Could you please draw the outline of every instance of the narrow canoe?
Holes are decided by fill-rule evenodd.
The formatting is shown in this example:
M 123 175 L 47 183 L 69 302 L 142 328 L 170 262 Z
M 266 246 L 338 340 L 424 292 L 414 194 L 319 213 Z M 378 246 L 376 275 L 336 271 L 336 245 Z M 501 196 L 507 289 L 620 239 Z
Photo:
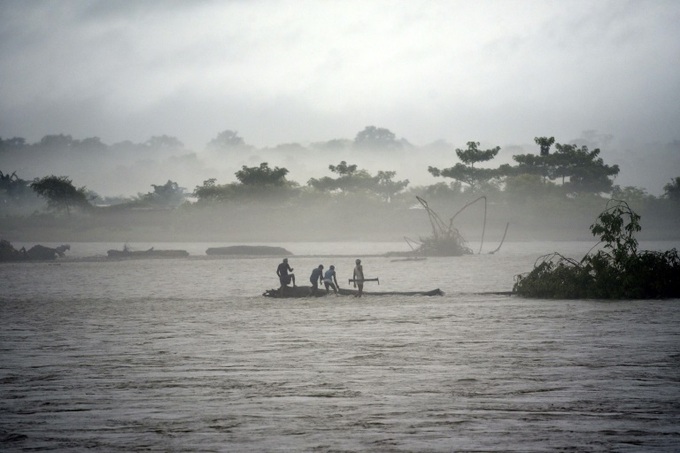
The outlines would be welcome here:
M 311 286 L 298 286 L 296 287 L 285 287 L 283 293 L 280 293 L 279 289 L 271 289 L 264 292 L 262 296 L 276 298 L 302 298 L 311 296 Z M 404 296 L 440 296 L 445 293 L 438 288 L 430 291 L 419 291 L 403 292 L 399 291 L 385 292 L 364 291 L 363 296 L 389 296 L 393 295 Z M 353 296 L 357 294 L 357 290 L 352 289 L 339 288 L 338 294 L 344 296 Z M 317 297 L 325 297 L 327 294 L 324 288 L 320 288 L 315 295 Z M 332 289 L 327 295 L 334 295 Z

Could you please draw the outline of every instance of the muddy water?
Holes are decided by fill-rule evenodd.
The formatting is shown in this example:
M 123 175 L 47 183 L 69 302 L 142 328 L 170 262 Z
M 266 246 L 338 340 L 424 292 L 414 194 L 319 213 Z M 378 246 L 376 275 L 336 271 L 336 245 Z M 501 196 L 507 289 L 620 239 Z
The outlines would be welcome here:
M 0 448 L 4 451 L 62 450 L 160 451 L 673 451 L 680 445 L 680 301 L 545 301 L 476 293 L 510 290 L 514 274 L 530 269 L 538 254 L 510 246 L 504 254 L 398 262 L 374 256 L 363 259 L 367 276 L 380 276 L 380 284 L 366 290 L 445 290 L 444 297 L 334 297 L 285 301 L 261 298 L 262 290 L 276 286 L 276 258 L 222 259 L 193 256 L 188 259 L 123 261 L 73 260 L 62 263 L 0 264 Z M 290 257 L 301 284 L 317 264 L 336 264 L 341 285 L 351 274 L 352 257 Z

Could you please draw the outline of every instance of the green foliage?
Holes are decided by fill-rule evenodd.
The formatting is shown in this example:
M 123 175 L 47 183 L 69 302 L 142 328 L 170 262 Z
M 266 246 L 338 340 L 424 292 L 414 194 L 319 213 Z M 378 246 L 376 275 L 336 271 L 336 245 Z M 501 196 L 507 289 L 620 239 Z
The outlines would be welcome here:
M 591 231 L 594 236 L 599 236 L 600 242 L 604 242 L 604 249 L 609 250 L 613 258 L 613 263 L 617 268 L 629 257 L 637 254 L 638 241 L 633 236 L 641 230 L 639 222 L 640 216 L 633 211 L 626 202 L 615 200 L 610 200 L 607 205 L 607 208 L 601 213 L 596 221 L 590 228 Z
M 410 180 L 394 181 L 393 179 L 396 175 L 396 171 L 378 171 L 377 175 L 374 177 L 375 183 L 374 189 L 381 197 L 385 201 L 389 202 L 400 192 L 408 186 Z
M 469 141 L 471 142 L 467 142 L 468 147 L 466 150 L 458 149 L 455 151 L 460 160 L 465 164 L 474 167 L 475 163 L 488 161 L 494 158 L 500 150 L 500 147 L 497 147 L 485 150 L 480 150 L 478 147 L 481 143 Z
M 180 140 L 175 137 L 164 135 L 160 136 L 154 136 L 152 137 L 144 143 L 145 146 L 152 149 L 161 149 L 176 150 L 180 150 L 184 148 L 184 144 Z
M 513 291 L 522 297 L 570 299 L 583 298 L 620 299 L 640 299 L 680 297 L 680 258 L 676 249 L 664 252 L 638 251 L 638 243 L 634 235 L 641 230 L 639 222 L 640 218 L 625 202 L 611 199 L 606 208 L 590 228 L 593 235 L 599 237 L 604 244 L 603 249 L 593 254 L 588 254 L 579 262 L 564 257 L 556 253 L 539 258 L 531 273 L 518 276 Z
M 237 131 L 226 130 L 221 132 L 213 139 L 207 144 L 207 148 L 217 150 L 226 150 L 245 147 L 245 143 L 244 139 L 238 135 Z
M 18 177 L 15 172 L 9 174 L 5 174 L 0 170 L 0 205 L 3 205 L 23 202 L 21 201 L 30 196 L 35 197 L 35 193 L 30 189 L 29 182 Z
M 27 145 L 25 139 L 20 137 L 16 137 L 5 139 L 0 138 L 0 153 L 7 151 L 18 149 L 24 149 Z
M 622 187 L 618 185 L 614 185 L 612 188 L 612 198 L 620 200 L 625 201 L 630 204 L 633 203 L 641 203 L 654 198 L 653 196 L 649 195 L 645 189 L 632 186 L 628 186 Z
M 353 146 L 354 142 L 348 139 L 333 139 L 328 141 L 322 142 L 318 142 L 311 144 L 311 148 L 326 151 L 344 151 L 349 149 Z
M 528 174 L 524 173 L 516 176 L 508 176 L 505 181 L 505 192 L 508 197 L 514 201 L 518 201 L 522 203 L 528 201 L 532 201 L 539 197 L 545 198 L 549 195 L 561 196 L 563 192 L 558 186 L 551 182 L 545 180 L 537 174 Z
M 498 171 L 507 176 L 526 174 L 538 175 L 551 180 L 561 180 L 566 193 L 574 194 L 595 193 L 609 193 L 612 189 L 613 183 L 610 177 L 615 176 L 619 173 L 619 167 L 606 165 L 599 156 L 601 150 L 597 149 L 589 150 L 586 145 L 579 148 L 575 145 L 556 143 L 556 152 L 549 154 L 550 147 L 554 142 L 554 138 L 536 137 L 535 141 L 541 148 L 541 155 L 525 154 L 516 155 L 512 157 L 519 165 L 515 167 L 503 166 Z
M 680 202 L 680 177 L 675 177 L 671 182 L 663 186 L 664 192 L 664 196 L 669 199 L 676 202 Z
M 356 164 L 348 165 L 346 161 L 342 161 L 337 165 L 328 165 L 330 171 L 339 175 L 337 178 L 325 177 L 319 179 L 313 178 L 308 181 L 308 185 L 314 189 L 322 192 L 343 194 L 358 193 L 364 192 L 369 195 L 377 195 L 383 200 L 389 202 L 409 184 L 409 180 L 395 181 L 396 172 L 392 171 L 378 171 L 377 176 L 371 176 L 369 172 L 359 168 Z
M 258 167 L 250 167 L 244 166 L 235 175 L 240 182 L 222 185 L 218 185 L 215 178 L 205 180 L 202 186 L 197 186 L 193 192 L 193 196 L 197 197 L 199 203 L 222 203 L 240 200 L 244 201 L 258 199 L 262 201 L 282 201 L 295 195 L 298 187 L 297 183 L 287 181 L 285 176 L 288 172 L 287 168 L 271 167 L 264 161 Z
M 218 201 L 220 198 L 221 191 L 219 186 L 216 183 L 216 178 L 211 178 L 204 181 L 202 186 L 197 186 L 192 194 L 195 197 L 200 201 Z
M 285 177 L 289 171 L 285 168 L 274 167 L 273 169 L 269 167 L 268 162 L 263 162 L 257 167 L 252 167 L 242 166 L 242 169 L 236 172 L 235 174 L 238 180 L 244 185 L 261 186 L 284 186 L 287 182 Z
M 354 141 L 355 148 L 380 150 L 393 149 L 398 149 L 402 148 L 402 143 L 397 140 L 394 133 L 385 128 L 378 128 L 374 126 L 367 126 L 366 128 L 358 133 Z
M 46 199 L 49 207 L 56 210 L 65 211 L 70 215 L 72 208 L 78 208 L 85 209 L 92 208 L 87 196 L 87 189 L 84 187 L 76 188 L 68 177 L 64 176 L 59 177 L 52 175 L 40 179 L 36 179 L 29 185 L 38 195 Z
M 147 194 L 142 197 L 142 201 L 152 205 L 163 207 L 177 207 L 185 200 L 186 194 L 186 190 L 178 185 L 178 183 L 169 180 L 163 185 L 158 185 L 152 184 L 154 191 Z
M 554 137 L 547 138 L 549 137 L 535 137 L 534 139 L 535 143 L 539 145 L 540 149 L 540 156 L 546 156 L 550 154 L 550 147 L 556 142 Z
M 420 195 L 422 198 L 433 201 L 447 200 L 448 201 L 453 200 L 462 194 L 463 192 L 462 184 L 456 180 L 449 183 L 441 182 L 426 186 L 420 186 L 411 188 L 408 192 L 414 195 Z
M 494 158 L 500 150 L 500 147 L 483 150 L 478 149 L 479 142 L 471 142 L 467 143 L 468 147 L 466 150 L 456 149 L 456 154 L 463 163 L 457 163 L 452 167 L 441 170 L 435 167 L 428 167 L 428 171 L 435 177 L 447 177 L 468 185 L 471 191 L 474 191 L 485 185 L 489 185 L 493 179 L 498 178 L 503 175 L 497 169 L 479 168 L 474 167 L 476 163 L 488 161 Z
M 566 145 L 556 144 L 557 152 L 550 156 L 549 162 L 553 170 L 553 178 L 561 177 L 562 178 L 569 177 L 569 181 L 564 184 L 571 193 L 582 193 L 587 192 L 591 193 L 610 192 L 612 188 L 612 180 L 608 177 L 615 176 L 619 173 L 618 165 L 611 166 L 604 164 L 603 159 L 599 157 L 600 149 L 589 150 L 585 145 L 579 148 L 575 145 Z

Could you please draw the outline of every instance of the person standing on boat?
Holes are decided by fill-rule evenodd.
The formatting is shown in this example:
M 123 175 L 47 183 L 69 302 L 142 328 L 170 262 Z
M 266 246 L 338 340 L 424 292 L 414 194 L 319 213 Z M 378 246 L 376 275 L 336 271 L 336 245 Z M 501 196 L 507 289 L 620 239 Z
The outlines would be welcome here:
M 295 281 L 295 275 L 292 273 L 294 269 L 290 267 L 288 263 L 288 259 L 284 258 L 282 263 L 279 264 L 276 272 L 279 277 L 281 286 L 280 288 L 281 292 L 285 286 L 286 287 L 292 281 L 294 287 L 296 286 Z
M 364 281 L 363 267 L 362 267 L 360 259 L 356 259 L 355 263 L 356 265 L 354 269 L 353 274 L 354 287 L 359 289 L 355 297 L 362 297 Z
M 324 275 L 323 281 L 327 294 L 329 293 L 329 287 L 333 289 L 337 296 L 339 287 L 336 274 L 335 268 L 332 264 L 327 272 Z
M 320 265 L 313 270 L 310 277 L 310 281 L 312 285 L 312 289 L 311 290 L 310 295 L 316 295 L 318 288 L 319 284 L 323 282 L 323 272 L 324 266 Z

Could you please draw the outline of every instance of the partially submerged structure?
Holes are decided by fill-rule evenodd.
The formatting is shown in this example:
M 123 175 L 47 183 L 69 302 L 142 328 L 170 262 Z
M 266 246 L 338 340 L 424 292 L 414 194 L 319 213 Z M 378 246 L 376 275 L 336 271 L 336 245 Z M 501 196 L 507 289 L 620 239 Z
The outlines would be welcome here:
M 432 236 L 423 238 L 417 241 L 408 238 L 404 238 L 413 251 L 405 253 L 389 253 L 390 256 L 423 257 L 434 256 L 459 256 L 473 254 L 474 252 L 467 246 L 467 242 L 461 234 L 458 229 L 454 227 L 454 219 L 468 207 L 480 201 L 484 201 L 484 217 L 482 229 L 482 237 L 479 252 L 480 254 L 483 245 L 486 226 L 486 196 L 482 196 L 468 203 L 452 216 L 447 223 L 432 209 L 429 206 L 426 200 L 418 196 L 415 197 L 426 211 L 432 228 Z M 490 252 L 492 254 L 499 250 L 505 238 L 509 224 L 506 224 L 505 231 L 500 244 L 494 251 Z
M 27 250 L 23 246 L 17 251 L 8 240 L 0 240 L 0 261 L 19 261 L 42 260 L 54 260 L 60 257 L 65 257 L 65 250 L 70 250 L 70 245 L 67 244 L 61 245 L 55 248 L 43 246 L 39 244 L 32 247 Z

